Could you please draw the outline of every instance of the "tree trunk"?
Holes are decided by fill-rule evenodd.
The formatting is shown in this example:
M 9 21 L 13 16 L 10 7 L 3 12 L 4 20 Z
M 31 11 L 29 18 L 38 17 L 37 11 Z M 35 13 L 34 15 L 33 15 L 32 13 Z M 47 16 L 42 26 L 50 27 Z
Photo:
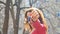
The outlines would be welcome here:
M 18 2 L 17 5 L 17 11 L 16 16 L 16 20 L 14 24 L 14 34 L 18 34 L 19 23 L 19 19 L 20 9 L 20 0 L 16 1 Z
M 6 4 L 5 11 L 5 17 L 3 27 L 3 34 L 7 34 L 8 30 L 8 26 L 9 18 L 9 10 L 10 0 L 6 0 Z

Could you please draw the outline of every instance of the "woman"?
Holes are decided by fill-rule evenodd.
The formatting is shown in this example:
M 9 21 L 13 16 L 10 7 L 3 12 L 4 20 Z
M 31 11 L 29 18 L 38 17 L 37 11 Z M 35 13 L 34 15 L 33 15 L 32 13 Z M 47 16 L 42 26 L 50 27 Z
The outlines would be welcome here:
M 30 34 L 48 34 L 46 33 L 48 28 L 43 15 L 42 11 L 36 8 L 30 8 L 26 11 L 25 16 L 25 30 L 28 30 L 29 29 Z

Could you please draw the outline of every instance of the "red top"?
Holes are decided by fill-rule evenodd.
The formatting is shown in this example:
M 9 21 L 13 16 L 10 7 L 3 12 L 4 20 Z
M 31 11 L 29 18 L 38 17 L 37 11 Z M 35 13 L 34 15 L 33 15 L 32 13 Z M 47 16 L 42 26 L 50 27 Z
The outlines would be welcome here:
M 38 20 L 32 23 L 32 24 L 35 29 L 32 33 L 33 34 L 46 34 L 46 29 L 44 25 L 39 22 L 41 21 Z

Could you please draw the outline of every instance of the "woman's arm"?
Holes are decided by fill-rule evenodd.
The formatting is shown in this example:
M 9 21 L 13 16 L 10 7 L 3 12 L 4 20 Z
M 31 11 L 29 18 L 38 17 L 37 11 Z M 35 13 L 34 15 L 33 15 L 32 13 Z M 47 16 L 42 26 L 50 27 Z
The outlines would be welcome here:
M 42 18 L 44 26 L 46 27 L 47 31 L 47 33 L 46 34 L 48 33 L 48 26 L 45 19 L 41 10 L 38 10 Z

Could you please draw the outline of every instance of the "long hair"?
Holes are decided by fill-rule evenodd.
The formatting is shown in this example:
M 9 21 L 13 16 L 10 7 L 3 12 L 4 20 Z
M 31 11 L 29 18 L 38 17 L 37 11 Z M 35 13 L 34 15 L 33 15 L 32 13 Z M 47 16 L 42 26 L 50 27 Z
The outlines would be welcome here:
M 44 24 L 45 22 L 45 21 L 42 11 L 36 8 L 30 8 L 26 10 L 25 13 L 25 21 L 26 25 L 28 23 L 27 16 L 28 11 L 29 12 L 33 12 L 31 11 L 36 10 L 38 12 L 39 16 L 39 18 L 37 19 L 39 19 L 41 24 Z M 30 29 L 32 30 L 34 28 L 29 24 Z
M 25 18 L 27 21 L 27 14 L 28 12 L 32 12 L 34 10 L 38 12 L 39 16 L 39 18 L 37 18 L 41 21 L 39 22 L 43 24 L 43 19 L 44 15 L 43 18 L 40 12 L 42 12 L 42 11 L 36 8 L 30 8 L 28 9 L 27 10 L 25 14 Z M 28 21 L 25 22 L 28 23 Z

